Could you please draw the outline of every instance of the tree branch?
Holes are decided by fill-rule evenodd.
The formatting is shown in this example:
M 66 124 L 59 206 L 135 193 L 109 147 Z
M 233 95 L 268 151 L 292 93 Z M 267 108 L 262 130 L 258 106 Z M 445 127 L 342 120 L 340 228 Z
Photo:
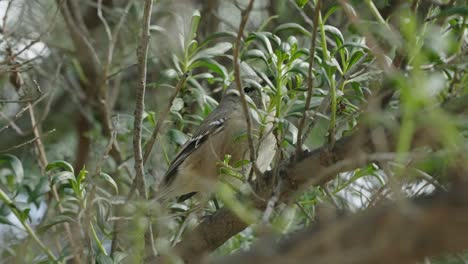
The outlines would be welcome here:
M 356 159 L 356 157 L 364 157 L 368 154 L 374 153 L 376 148 L 371 139 L 372 130 L 365 127 L 358 127 L 350 136 L 339 139 L 331 149 L 326 145 L 311 152 L 304 151 L 297 157 L 296 162 L 288 161 L 281 165 L 280 175 L 283 185 L 282 192 L 279 198 L 279 202 L 286 202 L 296 197 L 298 190 L 304 189 L 312 184 L 318 186 L 323 185 L 333 179 L 338 173 L 358 168 L 372 161 L 365 159 Z M 185 260 L 196 261 L 221 245 L 231 237 L 245 229 L 248 225 L 240 220 L 237 216 L 226 208 L 222 208 L 212 215 L 206 218 L 193 230 L 187 233 L 183 240 L 175 248 L 176 252 Z M 262 197 L 253 201 L 255 207 L 261 210 L 265 208 L 266 204 L 274 189 L 274 184 L 271 171 L 267 171 L 264 175 L 258 177 L 254 189 L 257 197 Z M 468 100 L 468 94 L 460 98 L 456 98 L 447 104 L 449 111 L 458 112 L 468 108 L 463 102 Z M 395 142 L 394 134 L 387 130 L 387 137 L 389 142 Z M 414 138 L 414 147 L 421 145 L 417 132 Z M 342 162 L 339 167 L 333 165 L 349 159 L 355 162 Z M 376 127 L 375 130 L 383 127 Z M 426 146 L 428 142 L 423 142 Z
M 252 250 L 224 259 L 221 263 L 271 263 L 282 263 L 286 260 L 292 263 L 358 263 L 363 264 L 380 263 L 384 264 L 399 263 L 414 263 L 423 259 L 424 257 L 456 252 L 468 248 L 468 239 L 466 235 L 468 223 L 468 196 L 466 190 L 467 185 L 462 188 L 457 188 L 447 193 L 440 193 L 427 197 L 413 199 L 406 208 L 400 205 L 382 206 L 371 209 L 361 213 L 340 219 L 334 223 L 323 226 L 317 225 L 297 232 L 289 238 L 277 244 L 265 240 Z
M 138 66 L 138 82 L 136 90 L 136 102 L 134 116 L 134 132 L 133 143 L 135 162 L 135 169 L 136 173 L 135 180 L 137 188 L 140 193 L 140 195 L 146 198 L 145 182 L 144 177 L 143 156 L 141 143 L 143 114 L 144 110 L 144 100 L 146 85 L 147 63 L 148 53 L 150 38 L 150 32 L 149 30 L 152 10 L 153 2 L 152 0 L 145 0 L 144 12 L 142 24 L 142 28 L 140 42 L 137 52 Z
M 243 34 L 243 32 L 254 4 L 254 0 L 250 0 L 246 9 L 240 13 L 242 14 L 237 36 L 233 51 L 234 73 L 236 85 L 240 95 L 242 107 L 247 126 L 247 135 L 249 150 L 249 156 L 252 166 L 252 168 L 257 176 L 260 172 L 256 164 L 256 153 L 252 133 L 252 124 L 248 106 L 245 95 L 242 85 L 240 73 L 240 61 L 239 57 L 241 41 Z

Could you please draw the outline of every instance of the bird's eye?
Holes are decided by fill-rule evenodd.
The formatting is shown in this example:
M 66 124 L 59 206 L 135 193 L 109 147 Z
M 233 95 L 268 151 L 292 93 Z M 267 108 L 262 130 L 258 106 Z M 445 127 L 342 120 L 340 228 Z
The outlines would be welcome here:
M 246 93 L 250 93 L 254 91 L 256 89 L 253 87 L 245 87 L 243 89 L 245 94 Z

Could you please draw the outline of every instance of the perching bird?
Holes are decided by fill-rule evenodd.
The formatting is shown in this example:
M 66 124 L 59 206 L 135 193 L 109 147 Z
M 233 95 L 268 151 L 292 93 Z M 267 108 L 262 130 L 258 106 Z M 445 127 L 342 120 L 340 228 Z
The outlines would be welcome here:
M 219 104 L 200 125 L 191 138 L 182 146 L 180 151 L 170 165 L 164 176 L 155 197 L 162 202 L 179 196 L 179 201 L 186 200 L 197 192 L 206 199 L 216 190 L 216 185 L 219 179 L 218 164 L 223 161 L 226 155 L 230 155 L 232 163 L 244 160 L 249 160 L 250 152 L 247 137 L 247 125 L 241 102 L 240 94 L 234 81 L 227 90 Z M 271 132 L 272 124 L 271 120 L 262 128 L 263 136 L 259 137 L 260 125 L 257 119 L 250 114 L 252 123 L 252 136 L 257 154 L 256 166 L 262 173 L 268 168 L 275 154 L 276 140 Z M 243 90 L 253 104 L 258 108 L 262 107 L 262 95 L 259 87 L 255 87 L 248 77 L 243 79 Z

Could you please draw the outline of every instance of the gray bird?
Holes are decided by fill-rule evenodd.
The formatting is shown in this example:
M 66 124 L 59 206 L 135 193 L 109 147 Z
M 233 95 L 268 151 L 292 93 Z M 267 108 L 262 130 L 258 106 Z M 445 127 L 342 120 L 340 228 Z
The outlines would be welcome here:
M 177 197 L 179 201 L 185 200 L 198 193 L 207 200 L 215 190 L 219 180 L 218 163 L 224 159 L 225 155 L 230 155 L 232 163 L 243 160 L 249 160 L 249 150 L 248 141 L 246 136 L 247 126 L 241 103 L 240 95 L 234 81 L 227 90 L 219 104 L 200 125 L 193 135 L 183 146 L 172 162 L 163 178 L 156 195 L 156 200 L 165 201 Z M 276 141 L 274 136 L 271 132 L 272 124 L 272 117 L 268 115 L 266 124 L 262 130 L 264 135 L 259 137 L 260 125 L 257 118 L 251 118 L 254 110 L 250 110 L 254 143 L 257 154 L 256 165 L 262 173 L 268 168 L 274 156 L 276 149 Z M 243 83 L 244 92 L 248 96 L 251 107 L 262 107 L 262 94 L 258 87 L 253 86 L 254 82 L 249 82 L 250 78 L 244 78 Z M 248 168 L 243 171 L 249 172 Z

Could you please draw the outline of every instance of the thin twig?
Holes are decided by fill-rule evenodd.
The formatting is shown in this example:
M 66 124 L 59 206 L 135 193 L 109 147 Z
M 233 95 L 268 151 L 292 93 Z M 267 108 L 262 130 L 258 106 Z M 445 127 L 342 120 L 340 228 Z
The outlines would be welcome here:
M 0 150 L 0 153 L 4 153 L 9 152 L 13 150 L 17 149 L 29 144 L 33 143 L 37 141 L 42 137 L 44 137 L 44 136 L 52 133 L 56 131 L 57 130 L 53 129 L 45 133 L 44 134 L 44 135 L 37 136 L 29 140 L 14 146 L 8 148 L 3 150 Z
M 8 122 L 8 125 L 12 127 L 13 131 L 14 129 L 18 135 L 23 136 L 25 135 L 24 131 L 12 120 L 5 114 L 2 112 L 0 112 L 0 117 L 4 119 Z
M 145 150 L 143 158 L 143 165 L 146 163 L 150 155 L 158 135 L 162 129 L 173 102 L 179 93 L 185 82 L 188 77 L 188 73 L 185 73 L 176 85 L 175 90 L 170 99 L 167 107 L 161 115 L 154 129 L 150 139 L 149 140 L 145 147 Z
M 323 188 L 322 188 L 327 196 L 328 196 L 330 200 L 335 207 L 336 209 L 340 209 L 341 208 L 337 200 L 336 199 L 336 198 L 330 191 L 327 186 L 323 186 Z
M 6 7 L 4 15 L 2 21 L 3 19 L 3 32 L 2 30 L 3 38 L 6 39 L 7 39 L 9 34 L 8 35 L 8 31 L 6 29 L 8 19 L 8 15 L 10 10 L 12 6 L 13 0 L 9 0 L 11 1 L 8 1 L 7 7 Z
M 318 0 L 315 9 L 313 21 L 313 29 L 311 42 L 309 67 L 308 68 L 308 75 L 307 82 L 308 88 L 304 114 L 301 119 L 299 125 L 298 129 L 298 133 L 296 149 L 296 158 L 301 153 L 302 149 L 303 136 L 303 131 L 305 123 L 307 119 L 307 112 L 310 107 L 312 97 L 313 93 L 313 84 L 314 80 L 313 71 L 313 67 L 315 59 L 316 38 L 317 32 L 318 23 L 318 19 L 320 12 L 321 6 L 321 2 L 322 1 Z
M 392 161 L 396 160 L 397 155 L 401 155 L 397 153 L 389 152 L 391 153 L 377 153 L 357 155 L 351 158 L 338 161 L 332 165 L 327 167 L 320 172 L 317 176 L 312 178 L 304 184 L 302 186 L 296 193 L 298 194 L 303 193 L 306 188 L 319 184 L 324 181 L 324 180 L 345 170 L 348 168 L 356 168 L 356 165 L 367 164 L 371 162 L 380 161 Z M 418 155 L 411 153 L 404 153 L 405 159 L 417 159 Z
M 262 219 L 263 224 L 267 224 L 270 220 L 271 216 L 276 205 L 279 200 L 279 198 L 281 194 L 281 187 L 282 189 L 281 178 L 280 180 L 277 176 L 278 181 L 277 185 L 272 196 L 267 203 L 266 210 L 265 208 L 264 213 Z
M 242 36 L 243 36 L 243 32 L 247 22 L 255 0 L 250 0 L 248 6 L 243 12 L 235 44 L 233 53 L 234 69 L 235 80 L 237 88 L 239 92 L 244 115 L 247 125 L 247 134 L 249 149 L 250 159 L 255 175 L 260 175 L 260 171 L 257 166 L 256 161 L 256 153 L 253 140 L 252 131 L 252 124 L 250 116 L 249 109 L 244 91 L 242 87 L 240 72 L 240 65 L 239 54 Z
M 95 49 L 91 43 L 89 38 L 87 34 L 86 35 L 87 31 L 81 18 L 77 13 L 78 12 L 76 4 L 74 1 L 65 0 L 65 1 L 60 0 L 56 0 L 57 5 L 58 5 L 70 34 L 70 36 L 77 51 L 77 56 L 82 68 L 85 71 L 87 79 L 83 81 L 96 81 L 88 79 L 91 77 L 93 79 L 99 74 L 101 67 L 101 63 Z
M 102 76 L 108 76 L 108 72 L 111 66 L 114 50 L 115 47 L 118 39 L 118 36 L 124 23 L 127 16 L 130 8 L 135 0 L 132 0 L 128 2 L 113 33 L 111 33 L 111 31 L 107 22 L 103 16 L 101 11 L 102 7 L 102 0 L 99 0 L 98 5 L 98 15 L 104 25 L 106 30 L 106 34 L 109 42 L 109 46 L 108 50 L 107 59 L 106 63 L 104 67 L 104 75 Z M 108 78 L 106 77 L 104 81 L 108 81 Z
M 150 29 L 149 31 L 152 10 L 153 2 L 152 0 L 145 0 L 144 11 L 140 43 L 137 50 L 138 70 L 139 75 L 136 93 L 136 102 L 134 116 L 134 131 L 133 144 L 135 160 L 135 169 L 136 173 L 135 178 L 135 182 L 140 195 L 146 198 L 146 191 L 144 175 L 144 169 L 142 147 L 141 145 L 142 141 L 142 128 L 144 105 L 144 100 L 146 85 L 147 61 L 150 38 Z
M 32 103 L 29 104 L 18 112 L 16 114 L 12 120 L 13 121 L 17 119 L 23 115 L 30 107 L 33 107 L 44 99 L 48 94 L 48 92 L 47 92 L 42 95 L 42 96 Z M 8 124 L 1 128 L 0 127 L 0 132 L 4 131 L 5 129 L 9 128 L 10 125 Z

